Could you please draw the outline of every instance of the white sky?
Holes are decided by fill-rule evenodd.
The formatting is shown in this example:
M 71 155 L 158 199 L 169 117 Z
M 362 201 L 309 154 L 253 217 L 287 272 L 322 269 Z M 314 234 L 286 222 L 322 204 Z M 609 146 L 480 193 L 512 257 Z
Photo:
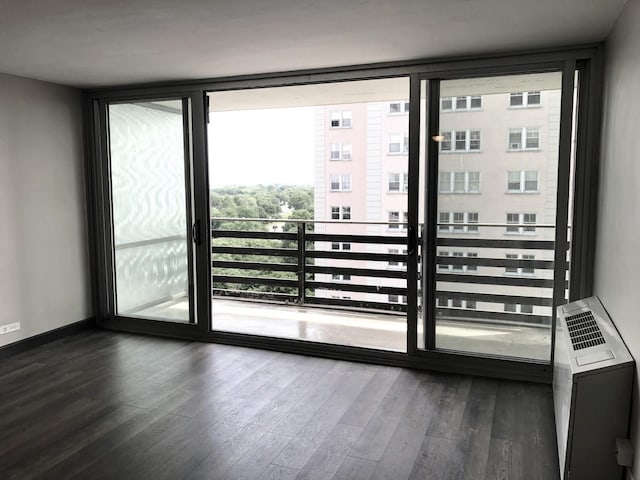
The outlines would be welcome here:
M 219 112 L 211 112 L 208 130 L 210 186 L 215 187 L 229 185 L 283 184 L 312 185 L 314 181 L 314 138 L 313 107 L 289 108 Z

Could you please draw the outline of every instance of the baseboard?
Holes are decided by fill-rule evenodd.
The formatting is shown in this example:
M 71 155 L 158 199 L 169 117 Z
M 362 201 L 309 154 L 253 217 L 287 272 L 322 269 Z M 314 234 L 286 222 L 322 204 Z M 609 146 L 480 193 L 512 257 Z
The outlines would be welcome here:
M 96 324 L 95 317 L 92 317 L 46 332 L 0 347 L 0 360 L 7 358 L 25 351 L 76 333 L 90 329 L 95 328 Z

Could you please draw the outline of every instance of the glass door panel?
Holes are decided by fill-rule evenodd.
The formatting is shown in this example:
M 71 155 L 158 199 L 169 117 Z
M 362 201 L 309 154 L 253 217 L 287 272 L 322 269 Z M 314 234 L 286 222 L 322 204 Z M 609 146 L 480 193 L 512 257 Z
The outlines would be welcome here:
M 406 348 L 409 103 L 409 82 L 407 77 L 211 93 L 208 129 L 212 244 L 213 326 L 216 330 L 404 352 Z
M 185 116 L 189 114 L 187 100 L 171 100 L 109 104 L 108 111 L 111 190 L 113 230 L 113 248 L 115 291 L 115 311 L 117 315 L 186 322 L 192 321 L 190 261 L 190 244 L 188 230 L 190 224 L 188 172 L 188 158 L 185 154 Z
M 562 72 L 529 74 L 440 81 L 439 132 L 428 141 L 437 142 L 437 193 L 430 197 L 437 203 L 435 239 L 435 346 L 439 349 L 546 361 L 550 359 L 553 289 Z

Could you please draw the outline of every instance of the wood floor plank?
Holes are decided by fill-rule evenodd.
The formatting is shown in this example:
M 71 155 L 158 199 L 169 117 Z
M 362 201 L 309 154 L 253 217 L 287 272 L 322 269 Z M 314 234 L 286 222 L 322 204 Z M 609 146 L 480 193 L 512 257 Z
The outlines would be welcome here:
M 438 408 L 438 413 L 434 416 L 427 432 L 428 436 L 440 436 L 452 439 L 458 437 L 471 386 L 472 381 L 471 377 L 464 377 L 456 375 L 442 375 L 441 380 L 444 386 L 442 395 L 439 401 Z
M 93 463 L 71 477 L 65 478 L 103 480 L 121 478 L 134 478 L 142 472 L 144 468 L 152 464 L 158 458 L 152 458 L 147 455 L 148 450 L 168 435 L 172 431 L 189 420 L 185 417 L 169 414 L 165 414 L 158 420 L 116 447 Z
M 438 410 L 438 406 L 443 390 L 443 384 L 424 378 L 410 401 L 410 407 L 400 421 L 372 477 L 375 480 L 394 480 L 408 478 L 411 472 L 422 443 L 433 417 Z
M 332 480 L 369 480 L 372 476 L 378 464 L 377 461 L 355 457 L 352 457 L 347 455 L 332 478 Z
M 300 474 L 296 477 L 300 480 L 329 480 L 333 478 L 355 442 L 362 432 L 362 428 L 344 424 L 337 424 L 326 438 L 315 450 L 311 456 L 301 468 Z
M 300 470 L 278 465 L 271 464 L 266 467 L 264 471 L 256 480 L 294 480 L 297 476 Z
M 398 368 L 390 367 L 380 367 L 360 394 L 340 420 L 340 423 L 351 425 L 364 428 L 371 419 L 374 413 L 400 374 L 402 370 Z
M 358 365 L 343 375 L 339 381 L 340 387 L 335 390 L 316 413 L 295 436 L 293 440 L 284 450 L 273 463 L 295 468 L 302 468 L 331 431 L 374 374 L 374 367 Z
M 106 415 L 99 417 L 84 428 L 77 429 L 72 432 L 67 432 L 59 442 L 50 442 L 45 447 L 37 446 L 33 442 L 28 449 L 24 449 L 21 453 L 22 460 L 13 467 L 14 471 L 22 478 L 29 478 L 44 475 L 53 467 L 80 450 L 88 444 L 100 439 L 105 433 L 130 420 L 141 411 L 137 408 L 128 406 L 122 406 Z
M 549 386 L 424 372 L 220 345 L 93 330 L 68 337 L 0 361 L 0 479 L 41 479 L 229 479 L 288 480 L 295 479 L 370 480 L 374 479 L 467 480 L 559 480 L 551 390 Z
M 403 416 L 420 382 L 421 374 L 405 369 L 398 377 L 389 390 L 365 428 L 362 434 L 352 449 L 349 455 L 379 461 L 388 445 L 394 432 Z

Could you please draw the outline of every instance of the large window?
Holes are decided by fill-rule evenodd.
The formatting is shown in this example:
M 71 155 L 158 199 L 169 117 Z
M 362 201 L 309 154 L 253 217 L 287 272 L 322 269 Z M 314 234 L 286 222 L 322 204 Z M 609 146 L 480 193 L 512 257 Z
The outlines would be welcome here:
M 330 118 L 330 128 L 350 128 L 352 125 L 352 115 L 350 111 L 342 111 L 340 112 L 332 112 Z
M 480 172 L 439 172 L 439 193 L 480 193 Z
M 441 152 L 467 152 L 480 151 L 481 147 L 481 134 L 480 130 L 454 130 L 442 132 L 443 139 L 440 144 Z
M 510 129 L 509 134 L 509 150 L 536 150 L 540 148 L 540 132 L 538 128 L 531 128 L 523 127 L 525 128 Z
M 508 171 L 507 188 L 508 192 L 513 193 L 533 193 L 538 192 L 538 171 Z
M 541 95 L 540 91 L 532 91 L 530 92 L 514 92 L 510 94 L 510 107 L 536 107 L 540 106 L 541 102 Z

